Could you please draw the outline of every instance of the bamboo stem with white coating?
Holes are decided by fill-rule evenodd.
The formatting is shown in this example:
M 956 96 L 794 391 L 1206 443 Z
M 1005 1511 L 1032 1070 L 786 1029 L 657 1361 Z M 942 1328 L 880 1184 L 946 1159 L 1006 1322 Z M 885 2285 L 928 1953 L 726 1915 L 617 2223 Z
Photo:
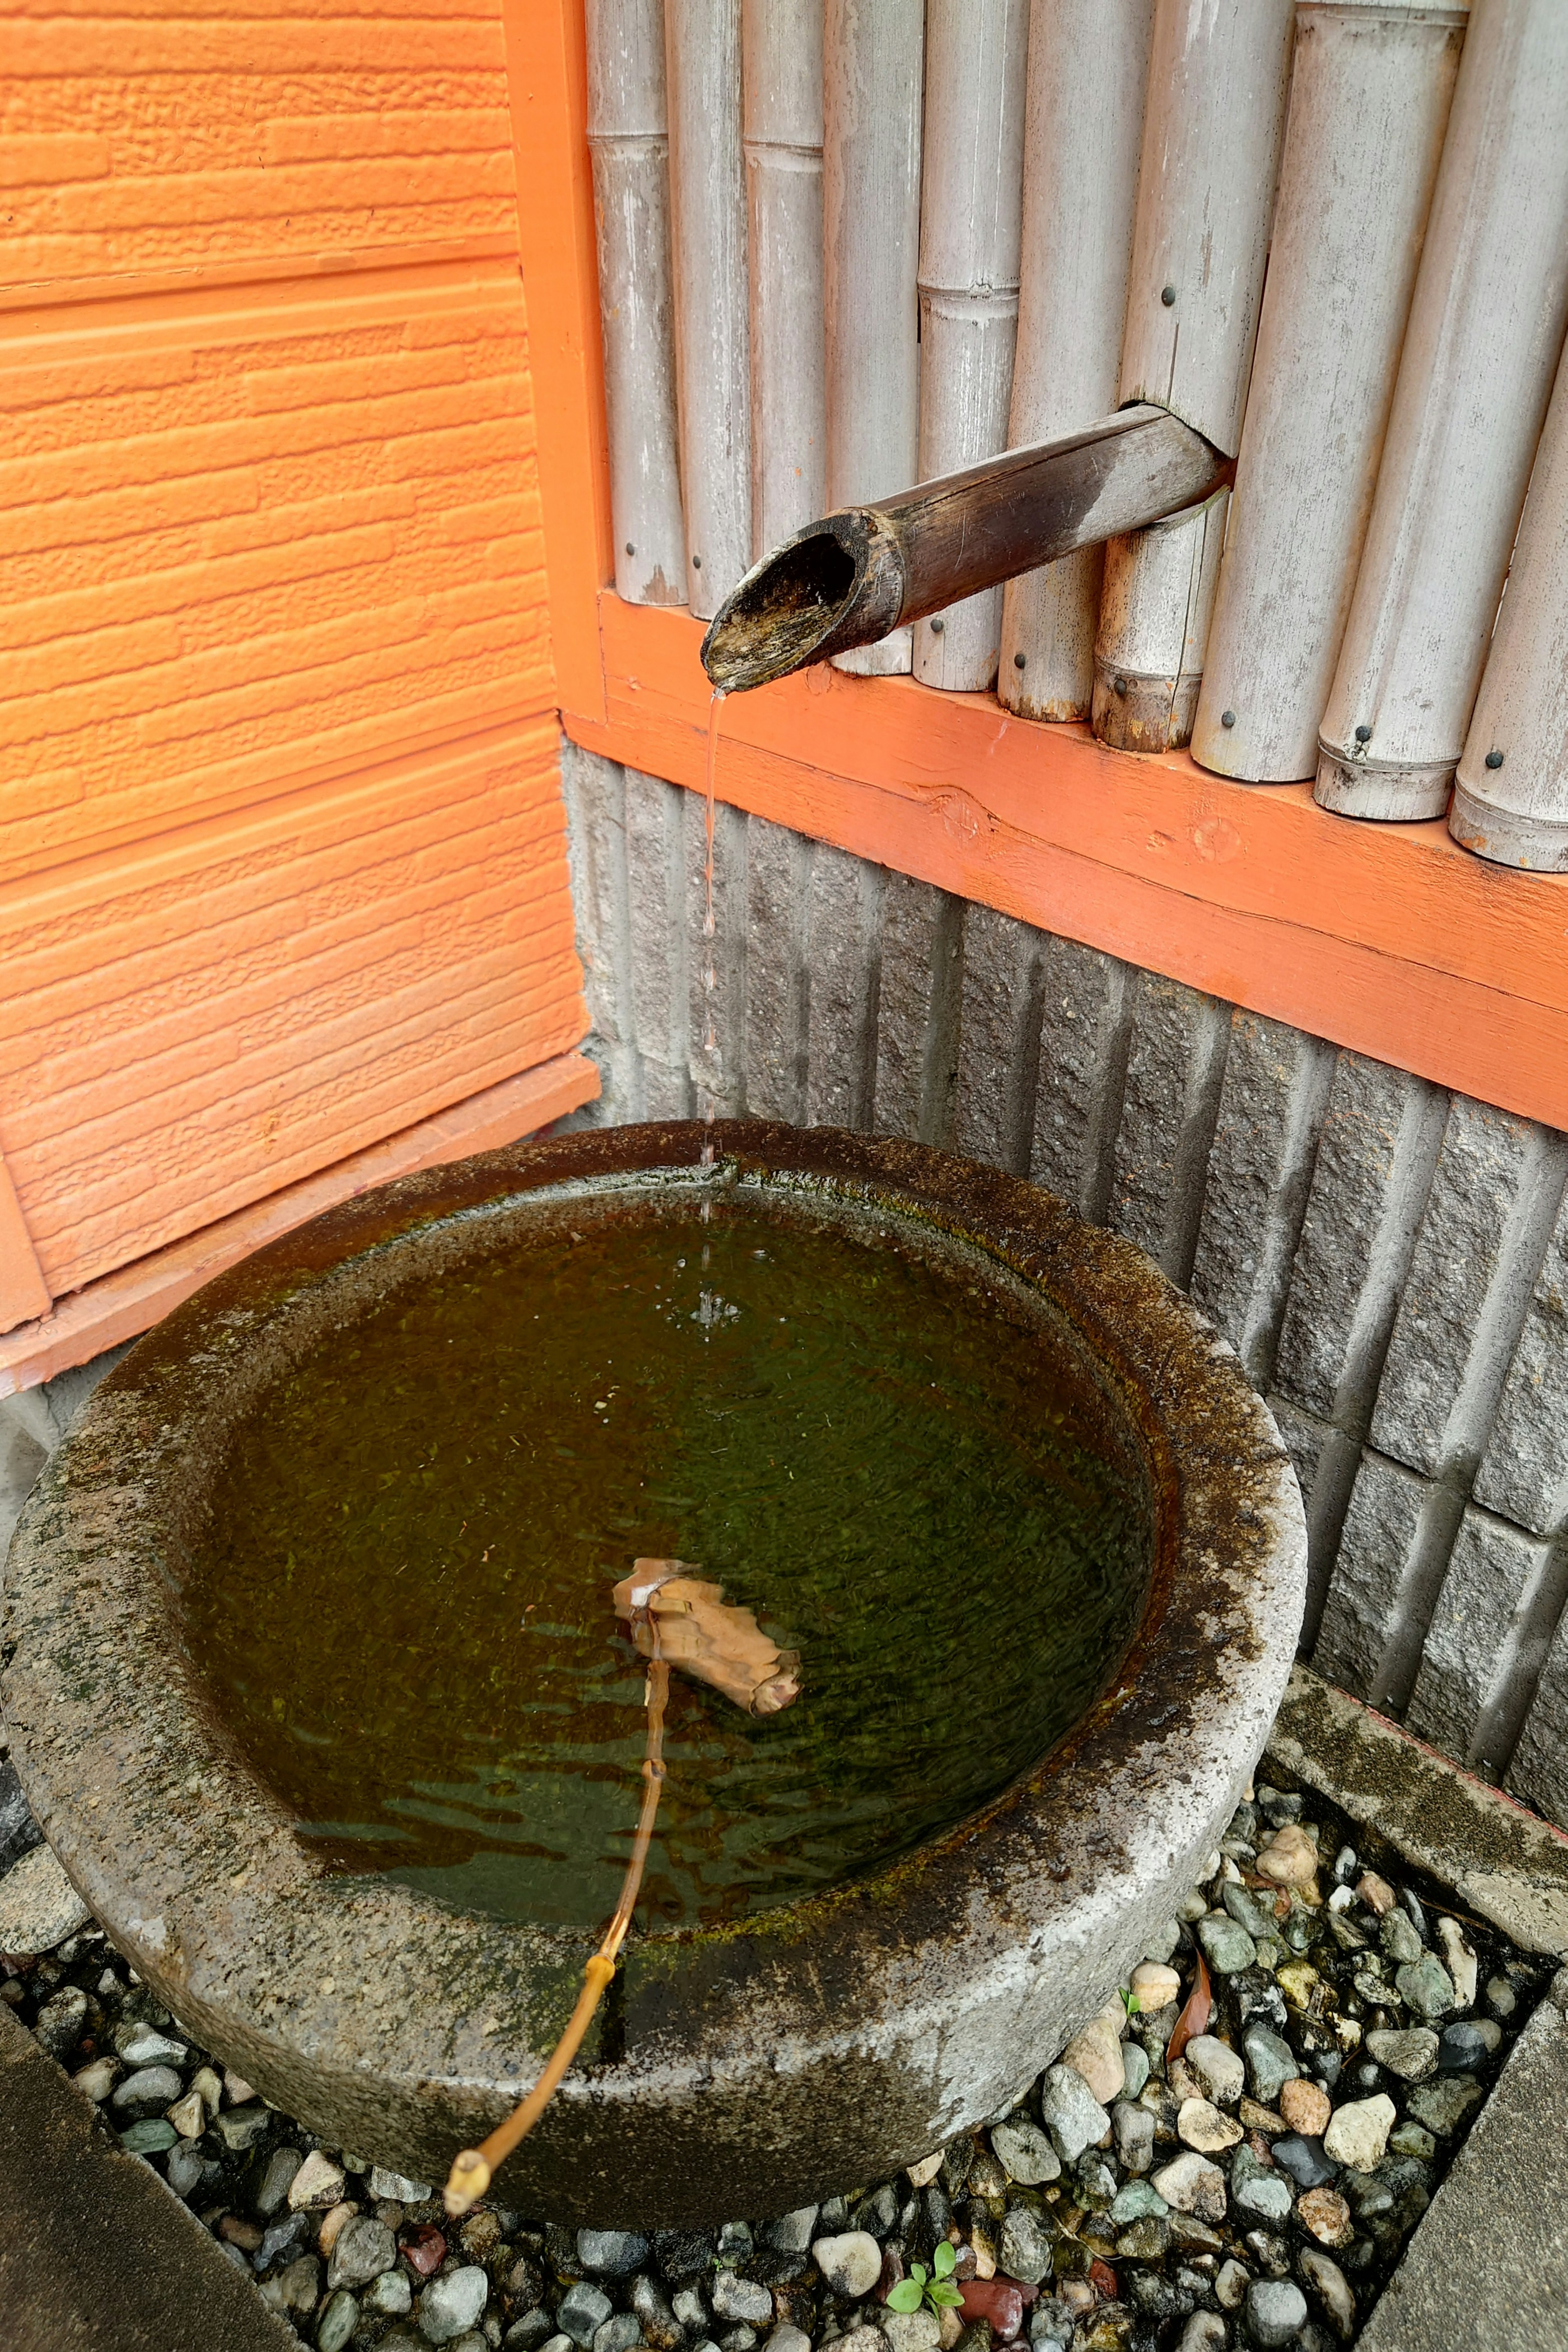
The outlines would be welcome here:
M 686 602 L 686 569 L 679 480 L 670 273 L 667 115 L 662 0 L 587 0 L 588 137 L 593 171 L 616 592 L 629 603 L 679 605 Z
M 748 567 L 752 545 L 746 206 L 741 138 L 740 0 L 668 0 L 665 20 L 670 154 L 671 229 L 680 451 L 689 605 L 700 617 L 710 617 Z
M 1022 191 L 1022 149 L 1028 0 L 928 0 L 920 266 L 921 386 L 919 473 L 931 479 L 988 457 L 1006 446 L 1017 309 Z M 995 587 L 915 625 L 912 669 L 921 683 L 952 690 L 984 691 L 995 681 L 1002 593 Z
M 1469 24 L 1409 320 L 1367 536 L 1336 671 L 1321 727 L 1316 799 L 1342 814 L 1405 822 L 1442 814 L 1464 742 L 1568 317 L 1568 7 L 1560 0 L 1486 0 Z
M 820 512 L 826 502 L 823 289 L 822 107 L 823 0 L 742 0 L 743 140 L 748 207 L 752 478 L 752 557 L 753 561 Z
M 896 493 L 919 473 L 918 257 L 923 79 L 924 0 L 826 0 L 824 32 L 824 281 L 828 503 L 832 508 L 865 504 Z M 912 648 L 909 630 L 840 656 L 837 666 L 860 674 L 889 675 L 910 670 Z
M 1448 824 L 1454 838 L 1492 862 L 1543 873 L 1568 873 L 1568 354 L 1564 352 L 1532 472 L 1502 603 L 1458 774 Z
M 1019 305 L 1008 442 L 1016 447 L 1082 427 L 1116 406 L 1154 0 L 1037 0 L 1028 36 Z M 1083 719 L 1089 715 L 1103 551 L 1096 545 L 1013 579 L 1004 590 L 998 696 L 1010 709 L 1040 719 Z
M 1293 15 L 1291 0 L 1156 0 L 1120 388 L 1121 401 L 1152 400 L 1168 407 L 1228 456 L 1237 453 L 1260 301 L 1289 82 Z M 1220 518 L 1211 517 L 1152 541 L 1108 551 L 1094 686 L 1095 731 L 1129 748 L 1155 749 L 1163 679 L 1173 682 L 1164 705 L 1170 746 L 1186 742 L 1196 701 Z M 1129 698 L 1140 680 L 1151 681 L 1148 693 L 1130 711 Z
M 1317 772 L 1317 738 L 1350 608 L 1464 36 L 1466 9 L 1435 7 L 1425 0 L 1300 0 L 1290 100 L 1264 301 L 1193 743 L 1194 757 L 1216 772 L 1261 783 L 1311 778 Z

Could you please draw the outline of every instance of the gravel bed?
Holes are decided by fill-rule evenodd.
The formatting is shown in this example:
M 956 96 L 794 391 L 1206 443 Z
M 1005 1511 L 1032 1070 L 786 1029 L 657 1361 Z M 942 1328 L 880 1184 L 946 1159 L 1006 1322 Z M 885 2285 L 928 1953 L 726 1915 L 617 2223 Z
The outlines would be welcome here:
M 1314 1797 L 1260 1783 L 1237 1812 L 1205 1877 L 1124 1990 L 1008 2112 L 896 2177 L 769 2222 L 731 2221 L 698 2232 L 565 2231 L 491 2203 L 448 2225 L 433 2186 L 386 2173 L 354 2153 L 324 2147 L 195 2044 L 95 1928 L 74 1934 L 44 1956 L 0 1961 L 0 1994 L 102 2111 L 110 2126 L 186 2200 L 267 2301 L 318 2348 L 536 2352 L 800 2352 L 840 2341 L 846 2352 L 984 2352 L 1020 2338 L 1064 2352 L 1323 2352 L 1356 2336 L 1551 1973 L 1401 1866 L 1390 1848 Z M 946 2238 L 963 2306 L 898 2311 L 885 2299 Z M 1203 1956 L 1213 2012 L 1174 2059 L 1166 2055 Z

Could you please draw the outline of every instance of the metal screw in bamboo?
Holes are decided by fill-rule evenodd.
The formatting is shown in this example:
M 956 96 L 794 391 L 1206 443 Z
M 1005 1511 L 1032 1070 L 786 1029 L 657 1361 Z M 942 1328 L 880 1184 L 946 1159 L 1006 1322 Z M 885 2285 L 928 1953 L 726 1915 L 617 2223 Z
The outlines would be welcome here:
M 1568 316 L 1568 12 L 1560 0 L 1489 0 L 1473 13 L 1463 55 L 1409 320 L 1368 532 L 1332 686 L 1321 723 L 1316 799 L 1344 814 L 1407 821 L 1442 814 L 1467 730 Z
M 1568 355 L 1565 350 L 1531 475 L 1502 603 L 1461 760 L 1448 820 L 1455 839 L 1494 863 L 1542 872 L 1568 873 Z
M 749 236 L 752 561 L 812 519 L 826 503 L 823 297 L 822 102 L 823 0 L 742 0 L 743 131 Z
M 669 132 L 673 277 L 680 447 L 689 604 L 694 614 L 710 618 L 751 561 L 751 478 L 746 211 L 741 138 L 740 0 L 669 0 L 665 17 Z
M 1300 0 L 1289 115 L 1260 324 L 1192 747 L 1196 760 L 1223 774 L 1264 782 L 1311 778 L 1317 772 L 1317 737 L 1350 607 L 1464 35 L 1466 10 L 1412 0 Z
M 921 373 L 919 474 L 927 480 L 990 457 L 1006 446 L 1018 296 L 1024 86 L 1029 0 L 928 0 L 920 266 Z M 1002 591 L 996 587 L 915 625 L 913 672 L 925 685 L 981 692 L 994 684 L 997 669 Z
M 684 604 L 686 568 L 679 484 L 670 273 L 667 115 L 662 0 L 587 0 L 588 131 L 594 183 L 616 590 L 629 603 Z
M 1154 0 L 1055 0 L 1032 10 L 1028 40 L 1019 310 L 1008 440 L 1016 447 L 1081 428 L 1116 406 Z M 1082 719 L 1089 715 L 1104 551 L 1096 545 L 1016 577 L 1005 587 L 997 693 L 1006 708 L 1038 719 Z
M 828 505 L 862 505 L 898 491 L 919 473 L 918 252 L 923 76 L 923 0 L 826 0 L 824 34 L 824 268 Z M 907 673 L 911 662 L 910 633 L 900 629 L 889 643 L 866 646 L 837 657 L 837 666 L 864 675 Z
M 1120 390 L 1121 401 L 1152 400 L 1167 406 L 1229 457 L 1237 453 L 1260 299 L 1289 73 L 1292 0 L 1156 0 Z M 1195 626 L 1204 614 L 1217 518 L 1209 514 L 1147 541 L 1109 547 L 1096 656 L 1094 726 L 1102 740 L 1125 748 L 1159 749 L 1162 719 L 1172 745 L 1187 740 L 1204 646 Z

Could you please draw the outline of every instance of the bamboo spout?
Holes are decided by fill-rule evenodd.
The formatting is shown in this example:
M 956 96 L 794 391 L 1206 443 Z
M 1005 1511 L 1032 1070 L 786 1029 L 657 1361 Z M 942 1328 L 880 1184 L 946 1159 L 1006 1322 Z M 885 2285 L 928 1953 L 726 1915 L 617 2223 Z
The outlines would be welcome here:
M 803 529 L 752 567 L 721 607 L 702 641 L 702 663 L 714 686 L 729 693 L 755 688 L 850 648 L 876 642 L 890 631 L 1077 549 L 1142 528 L 1203 501 L 1232 478 L 1233 464 L 1184 422 L 1161 408 L 1140 403 L 1080 432 L 1016 450 L 869 506 L 840 509 Z

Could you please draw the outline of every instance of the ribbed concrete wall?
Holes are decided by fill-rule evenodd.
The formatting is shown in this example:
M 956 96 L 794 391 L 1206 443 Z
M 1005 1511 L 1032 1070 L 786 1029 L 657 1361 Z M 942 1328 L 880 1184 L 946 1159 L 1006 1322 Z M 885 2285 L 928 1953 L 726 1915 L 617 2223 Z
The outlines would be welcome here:
M 1279 1417 L 1308 1499 L 1312 1583 L 1303 1649 L 1320 1671 L 1562 1822 L 1568 1817 L 1568 1138 L 781 828 L 721 807 L 715 835 L 717 1015 L 723 1113 L 841 1125 L 920 1139 L 1027 1175 L 1143 1245 L 1231 1339 Z M 694 795 L 567 746 L 564 757 L 577 916 L 604 1096 L 584 1117 L 601 1123 L 691 1114 L 698 1107 L 702 804 Z

